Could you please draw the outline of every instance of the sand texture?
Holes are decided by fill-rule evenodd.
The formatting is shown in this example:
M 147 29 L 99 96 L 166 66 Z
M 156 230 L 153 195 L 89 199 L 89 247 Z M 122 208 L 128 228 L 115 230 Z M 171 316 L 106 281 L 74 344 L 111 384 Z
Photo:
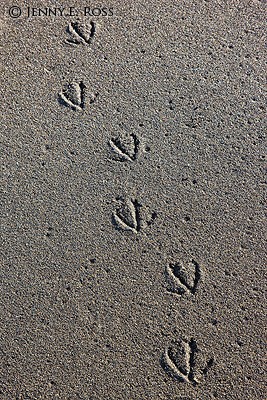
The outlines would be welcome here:
M 264 310 L 266 268 L 264 203 L 266 179 L 265 171 L 266 121 L 266 2 L 258 0 L 148 0 L 100 2 L 0 0 L 0 155 L 0 400 L 263 400 L 267 398 L 266 388 Z M 94 8 L 94 15 L 84 14 L 84 6 Z

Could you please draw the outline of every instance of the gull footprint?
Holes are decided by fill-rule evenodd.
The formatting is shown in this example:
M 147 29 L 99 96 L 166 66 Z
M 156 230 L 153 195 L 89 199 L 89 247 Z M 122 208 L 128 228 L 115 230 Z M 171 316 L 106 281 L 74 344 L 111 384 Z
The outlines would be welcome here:
M 115 223 L 118 228 L 125 230 L 129 230 L 135 233 L 139 232 L 141 228 L 140 221 L 140 210 L 141 204 L 136 200 L 134 200 L 130 199 L 132 200 L 127 200 L 121 204 L 121 205 L 116 211 L 113 215 L 113 218 Z M 118 198 L 118 200 L 122 201 L 122 199 Z
M 85 84 L 81 81 L 82 82 L 72 82 L 64 85 L 62 90 L 59 94 L 59 102 L 69 107 L 74 110 L 77 110 L 82 111 L 85 107 L 85 96 L 86 88 Z M 98 93 L 97 93 L 93 96 L 91 96 L 90 101 L 91 105 L 93 103 L 98 95 Z
M 71 38 L 68 38 L 67 41 L 70 44 L 82 44 L 86 45 L 87 44 L 91 44 L 92 41 L 94 37 L 96 30 L 96 26 L 94 22 L 90 21 L 89 25 L 85 25 L 80 23 L 76 21 L 77 22 L 70 22 L 68 26 L 68 32 L 71 36 Z
M 201 271 L 200 267 L 198 263 L 192 259 L 185 268 L 182 263 L 169 264 L 166 269 L 166 277 L 170 287 L 169 291 L 176 294 L 181 295 L 187 292 L 192 293 L 190 294 L 195 294 L 201 277 Z
M 151 225 L 157 217 L 157 213 L 155 212 L 150 213 L 149 209 L 141 204 L 135 199 L 123 199 L 122 197 L 118 197 L 115 199 L 121 203 L 113 214 L 113 222 L 117 229 L 131 231 L 137 233 L 145 227 Z M 141 207 L 143 208 L 141 216 Z M 148 221 L 144 219 L 148 217 Z M 149 212 L 149 216 L 147 215 Z
M 110 139 L 109 144 L 115 156 L 115 159 L 121 161 L 134 161 L 137 159 L 140 147 L 140 141 L 136 135 L 135 134 L 131 134 L 130 136 L 130 140 L 124 140 L 120 138 L 116 138 Z
M 171 346 L 166 348 L 164 354 L 163 354 L 161 363 L 164 370 L 180 381 L 197 385 L 201 380 L 203 376 L 207 375 L 208 370 L 210 369 L 214 362 L 213 357 L 207 362 L 205 368 L 199 369 L 198 364 L 199 364 L 197 355 L 199 352 L 196 341 L 194 339 L 190 339 L 190 341 L 181 340 L 172 344 Z
M 65 84 L 63 88 L 63 89 L 59 94 L 59 99 L 66 105 L 75 110 L 83 110 L 85 106 L 85 91 L 86 87 L 82 82 L 76 83 L 78 82 L 71 82 L 73 83 Z

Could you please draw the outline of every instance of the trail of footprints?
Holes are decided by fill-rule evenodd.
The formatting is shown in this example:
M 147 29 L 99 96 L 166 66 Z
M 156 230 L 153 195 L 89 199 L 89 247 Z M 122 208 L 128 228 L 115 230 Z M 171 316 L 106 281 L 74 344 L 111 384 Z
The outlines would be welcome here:
M 194 385 L 197 385 L 213 365 L 214 359 L 206 360 L 204 367 L 199 365 L 197 356 L 199 351 L 195 340 L 192 338 L 189 340 L 181 340 L 174 342 L 166 348 L 162 355 L 161 364 L 164 370 L 179 381 Z M 193 259 L 188 263 L 184 265 L 184 262 L 169 263 L 166 267 L 165 273 L 167 289 L 172 295 L 176 295 L 180 297 L 186 294 L 194 296 L 198 289 L 201 279 L 202 274 L 200 265 Z M 147 221 L 142 215 L 142 204 L 136 199 L 117 197 L 115 201 L 117 202 L 117 206 L 112 216 L 112 221 L 116 229 L 130 232 L 137 234 L 146 226 L 151 225 L 157 215 L 153 211 Z M 114 160 L 122 162 L 133 162 L 137 160 L 140 152 L 140 140 L 136 134 L 130 134 L 128 138 L 115 136 L 111 138 L 108 142 Z M 75 111 L 84 111 L 86 103 L 86 85 L 81 81 L 79 82 L 72 82 L 65 84 L 60 93 L 59 92 L 59 102 Z M 96 24 L 91 21 L 88 26 L 84 25 L 79 22 L 70 22 L 67 29 L 69 36 L 66 40 L 67 43 L 75 45 L 83 44 L 88 46 L 92 43 L 96 30 Z M 89 103 L 93 104 L 99 94 L 89 96 Z

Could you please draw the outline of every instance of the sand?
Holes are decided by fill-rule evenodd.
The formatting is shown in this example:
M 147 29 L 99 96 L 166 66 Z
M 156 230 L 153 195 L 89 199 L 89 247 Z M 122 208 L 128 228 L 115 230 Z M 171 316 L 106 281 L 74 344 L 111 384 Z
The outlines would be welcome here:
M 60 399 L 65 400 L 156 400 L 263 399 L 267 397 L 264 387 L 264 300 L 265 250 L 264 190 L 265 96 L 265 31 L 266 2 L 256 0 L 234 1 L 191 1 L 157 0 L 115 1 L 101 4 L 72 1 L 68 3 L 0 0 L 1 181 L 0 332 L 0 400 Z

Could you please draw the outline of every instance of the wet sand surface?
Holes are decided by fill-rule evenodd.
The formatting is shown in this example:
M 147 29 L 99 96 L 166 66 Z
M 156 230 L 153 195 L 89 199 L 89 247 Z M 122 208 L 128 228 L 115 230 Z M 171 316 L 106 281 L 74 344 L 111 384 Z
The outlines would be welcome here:
M 264 281 L 266 258 L 264 247 L 264 187 L 266 183 L 264 151 L 266 124 L 265 117 L 266 1 L 173 1 L 116 1 L 100 5 L 83 2 L 37 2 L 0 0 L 1 181 L 0 224 L 1 253 L 0 258 L 0 400 L 64 399 L 73 400 L 159 400 L 266 399 L 264 376 Z M 91 9 L 84 14 L 85 5 Z

